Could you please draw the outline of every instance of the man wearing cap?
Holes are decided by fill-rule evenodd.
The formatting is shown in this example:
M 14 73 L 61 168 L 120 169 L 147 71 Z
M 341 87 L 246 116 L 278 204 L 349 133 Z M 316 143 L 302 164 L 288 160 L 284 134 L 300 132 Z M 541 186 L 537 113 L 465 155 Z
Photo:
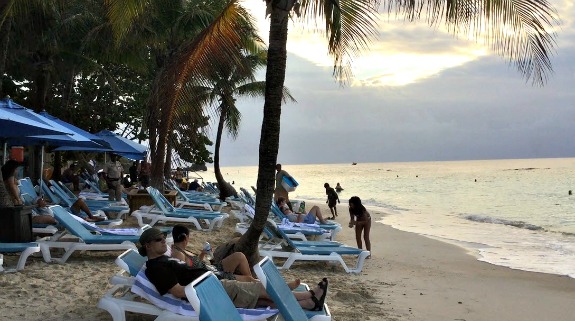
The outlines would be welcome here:
M 168 293 L 182 299 L 186 299 L 185 286 L 209 270 L 205 268 L 194 268 L 177 259 L 171 258 L 164 254 L 167 250 L 166 235 L 157 228 L 151 228 L 144 231 L 141 235 L 139 239 L 140 244 L 139 253 L 144 256 L 148 257 L 145 274 L 161 295 Z M 257 306 L 269 306 L 273 304 L 271 300 L 260 282 L 244 282 L 222 279 L 221 282 L 228 295 L 236 307 L 243 308 L 253 308 Z M 303 308 L 312 309 L 318 305 L 314 301 L 319 302 L 320 298 L 325 298 L 324 289 L 327 289 L 327 280 L 324 287 L 316 287 L 315 291 L 303 292 L 293 292 L 295 297 Z
M 104 172 L 106 176 L 106 181 L 108 185 L 109 200 L 114 200 L 118 202 L 122 200 L 121 198 L 122 190 L 121 179 L 123 176 L 123 168 L 121 164 L 117 159 L 117 155 L 111 154 L 110 158 L 110 162 L 108 162 L 104 168 Z

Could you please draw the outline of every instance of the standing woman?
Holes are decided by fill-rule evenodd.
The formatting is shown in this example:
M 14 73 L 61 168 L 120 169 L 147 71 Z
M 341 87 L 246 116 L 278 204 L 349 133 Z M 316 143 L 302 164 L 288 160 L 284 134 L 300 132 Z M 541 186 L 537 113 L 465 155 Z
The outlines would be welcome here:
M 362 249 L 362 230 L 363 232 L 363 238 L 365 242 L 366 249 L 371 252 L 371 244 L 369 236 L 370 232 L 371 224 L 371 217 L 367 210 L 362 204 L 360 198 L 356 196 L 354 196 L 349 199 L 349 207 L 350 219 L 349 226 L 350 228 L 355 225 L 356 240 L 358 248 Z M 367 258 L 371 258 L 371 254 Z

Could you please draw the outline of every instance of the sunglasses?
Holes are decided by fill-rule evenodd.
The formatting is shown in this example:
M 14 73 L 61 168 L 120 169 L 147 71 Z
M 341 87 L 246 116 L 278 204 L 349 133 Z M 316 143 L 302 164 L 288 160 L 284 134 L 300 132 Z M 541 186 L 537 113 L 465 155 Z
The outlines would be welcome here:
M 161 242 L 166 240 L 166 236 L 163 235 L 159 237 L 151 241 L 154 242 Z

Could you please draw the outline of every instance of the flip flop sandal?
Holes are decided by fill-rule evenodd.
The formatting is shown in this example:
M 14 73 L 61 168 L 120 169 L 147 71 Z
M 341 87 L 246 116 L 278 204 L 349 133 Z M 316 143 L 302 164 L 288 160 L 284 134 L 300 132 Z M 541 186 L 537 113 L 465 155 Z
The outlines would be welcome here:
M 311 298 L 315 305 L 312 311 L 321 311 L 323 308 L 324 303 L 327 292 L 328 282 L 327 278 L 322 278 L 322 282 L 318 283 L 318 285 L 323 291 L 323 293 L 319 300 L 317 299 L 313 290 L 309 290 L 309 291 L 312 295 L 312 297 Z

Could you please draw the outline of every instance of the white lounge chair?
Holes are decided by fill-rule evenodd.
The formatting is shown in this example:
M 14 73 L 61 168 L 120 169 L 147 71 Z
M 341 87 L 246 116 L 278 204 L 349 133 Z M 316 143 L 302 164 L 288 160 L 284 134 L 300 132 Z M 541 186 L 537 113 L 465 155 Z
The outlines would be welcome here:
M 4 268 L 3 263 L 4 259 L 2 254 L 0 254 L 0 272 L 13 272 L 18 271 L 24 269 L 27 259 L 31 254 L 35 253 L 40 252 L 40 247 L 37 243 L 32 242 L 28 243 L 0 243 L 0 253 L 20 253 L 19 259 L 15 268 Z
M 116 259 L 116 264 L 120 266 L 121 271 L 111 278 L 111 283 L 115 284 L 98 303 L 98 307 L 107 311 L 111 314 L 114 321 L 125 321 L 125 312 L 131 312 L 158 316 L 155 320 L 199 321 L 210 320 L 227 320 L 220 317 L 215 319 L 204 319 L 203 315 L 199 317 L 195 307 L 190 303 L 167 294 L 162 297 L 145 275 L 145 263 L 146 259 L 133 250 L 127 250 Z M 279 312 L 275 309 L 240 309 L 235 309 L 244 320 L 265 320 Z M 186 291 L 192 293 L 189 289 L 202 282 L 195 282 L 187 286 Z M 195 300 L 191 296 L 187 299 L 194 304 L 199 304 Z M 217 309 L 218 305 L 214 303 L 213 307 Z M 229 300 L 226 294 L 225 299 Z
M 147 224 L 152 226 L 159 222 L 172 222 L 192 224 L 196 229 L 206 231 L 221 227 L 224 219 L 228 217 L 227 213 L 212 212 L 201 210 L 182 209 L 173 207 L 169 201 L 156 189 L 148 186 L 147 190 L 154 202 L 156 209 L 154 210 L 136 210 L 130 215 L 135 216 L 140 226 Z
M 277 306 L 284 321 L 301 321 L 305 320 L 320 321 L 331 321 L 331 314 L 329 308 L 325 303 L 320 311 L 311 311 L 302 309 L 291 292 L 285 281 L 275 266 L 270 258 L 264 258 L 254 266 L 254 271 L 262 283 L 268 294 Z M 304 289 L 309 290 L 306 284 Z
M 92 234 L 92 231 L 88 229 L 75 219 L 72 215 L 59 205 L 49 207 L 58 221 L 67 230 L 49 237 L 38 240 L 43 257 L 46 262 L 54 262 L 65 263 L 72 253 L 78 250 L 82 251 L 87 250 L 109 251 L 114 250 L 136 249 L 135 243 L 139 241 L 139 235 L 112 235 Z M 50 248 L 61 248 L 65 250 L 64 255 L 60 258 L 52 258 Z M 71 241 L 69 238 L 70 234 L 72 237 Z
M 366 257 L 370 255 L 370 252 L 350 246 L 340 245 L 336 242 L 326 244 L 325 241 L 309 241 L 299 243 L 293 240 L 280 229 L 276 229 L 278 235 L 280 235 L 288 246 L 275 246 L 271 248 L 260 248 L 259 252 L 261 256 L 268 256 L 271 258 L 277 257 L 286 258 L 286 260 L 280 268 L 285 269 L 289 269 L 294 262 L 299 260 L 310 261 L 318 261 L 339 262 L 347 273 L 360 273 L 362 269 Z M 348 267 L 342 256 L 344 255 L 356 256 L 357 260 L 354 267 Z

